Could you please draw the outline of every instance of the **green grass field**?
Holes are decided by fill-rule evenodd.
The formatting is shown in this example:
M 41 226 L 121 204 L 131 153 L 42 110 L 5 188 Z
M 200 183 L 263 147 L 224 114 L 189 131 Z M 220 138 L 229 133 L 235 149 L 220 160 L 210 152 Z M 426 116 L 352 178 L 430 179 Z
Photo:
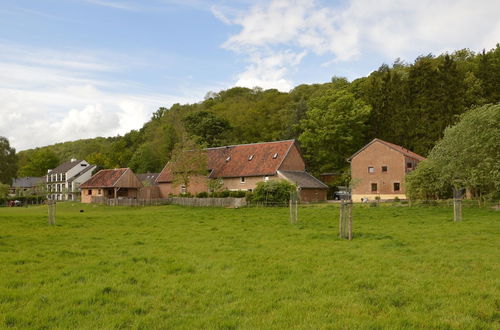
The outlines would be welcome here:
M 0 208 L 0 328 L 207 328 L 211 329 L 332 328 L 500 328 L 500 212 L 489 209 L 465 208 L 462 223 L 453 223 L 451 207 L 378 207 L 354 206 L 354 241 L 338 240 L 338 208 L 333 205 L 304 206 L 299 209 L 299 224 L 288 224 L 288 210 L 281 208 L 217 209 L 170 206 L 140 208 L 108 207 L 64 203 L 58 205 L 57 226 L 47 226 L 46 207 Z

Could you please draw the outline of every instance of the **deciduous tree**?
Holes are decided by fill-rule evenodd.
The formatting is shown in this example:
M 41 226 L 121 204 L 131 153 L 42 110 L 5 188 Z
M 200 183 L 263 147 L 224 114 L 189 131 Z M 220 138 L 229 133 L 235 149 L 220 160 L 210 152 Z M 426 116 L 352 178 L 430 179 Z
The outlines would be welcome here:
M 9 185 L 12 183 L 12 179 L 15 178 L 17 170 L 17 158 L 16 154 L 15 149 L 11 147 L 8 139 L 0 136 L 0 183 L 4 183 Z

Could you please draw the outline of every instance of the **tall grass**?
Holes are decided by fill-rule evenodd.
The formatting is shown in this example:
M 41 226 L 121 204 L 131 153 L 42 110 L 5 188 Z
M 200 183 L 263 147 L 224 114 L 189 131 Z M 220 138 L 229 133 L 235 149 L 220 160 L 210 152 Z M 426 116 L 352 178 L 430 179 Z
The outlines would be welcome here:
M 338 239 L 338 207 L 319 205 L 299 208 L 299 224 L 290 225 L 286 208 L 217 209 L 170 206 L 139 208 L 111 207 L 62 203 L 58 205 L 56 226 L 47 226 L 46 207 L 0 209 L 0 328 L 216 328 L 220 329 L 321 328 L 499 328 L 500 290 L 500 213 L 487 209 L 464 209 L 463 223 L 453 223 L 451 207 L 371 207 L 356 205 L 353 212 L 354 238 L 351 242 Z

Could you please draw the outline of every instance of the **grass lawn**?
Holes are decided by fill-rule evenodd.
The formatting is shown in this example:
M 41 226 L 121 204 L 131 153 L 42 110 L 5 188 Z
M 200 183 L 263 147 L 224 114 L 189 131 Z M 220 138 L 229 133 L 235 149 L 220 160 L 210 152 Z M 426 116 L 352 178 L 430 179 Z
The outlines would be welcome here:
M 299 209 L 299 224 L 288 224 L 288 210 L 283 208 L 227 209 L 168 206 L 140 208 L 110 207 L 62 203 L 57 205 L 57 226 L 47 226 L 46 207 L 0 208 L 0 328 L 215 328 L 219 329 L 324 328 L 500 328 L 500 212 L 489 209 L 465 208 L 462 223 L 453 223 L 451 207 L 380 207 L 354 206 L 354 241 L 338 240 L 338 208 L 333 205 L 304 206 Z

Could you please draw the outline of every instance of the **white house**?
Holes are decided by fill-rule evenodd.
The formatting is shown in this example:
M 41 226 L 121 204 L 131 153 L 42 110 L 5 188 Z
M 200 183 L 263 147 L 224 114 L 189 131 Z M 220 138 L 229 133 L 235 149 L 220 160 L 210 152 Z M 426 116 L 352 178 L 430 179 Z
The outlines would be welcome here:
M 80 184 L 88 180 L 92 177 L 92 173 L 96 168 L 96 166 L 90 164 L 84 160 L 71 159 L 69 162 L 62 163 L 56 168 L 48 171 L 46 178 L 48 199 L 55 200 L 78 200 L 80 197 Z

